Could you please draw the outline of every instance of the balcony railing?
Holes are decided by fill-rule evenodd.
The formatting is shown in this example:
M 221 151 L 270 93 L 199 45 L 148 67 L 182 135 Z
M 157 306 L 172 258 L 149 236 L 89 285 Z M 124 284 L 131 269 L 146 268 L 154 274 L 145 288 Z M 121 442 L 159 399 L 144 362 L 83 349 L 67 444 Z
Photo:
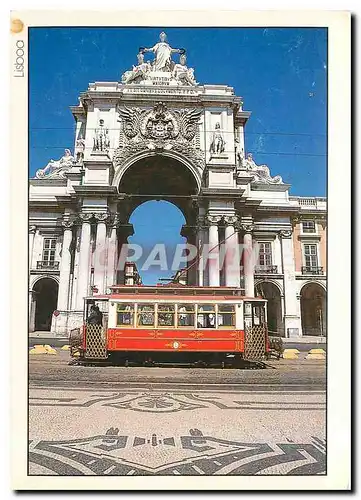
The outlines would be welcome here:
M 324 274 L 323 269 L 323 267 L 313 266 L 303 266 L 301 269 L 302 274 L 305 275 L 309 274 L 314 275 L 322 275 Z
M 278 272 L 278 270 L 277 265 L 266 265 L 262 266 L 255 266 L 255 273 L 258 274 L 277 274 Z
M 37 267 L 36 265 L 37 270 L 59 270 L 59 261 L 37 261 Z

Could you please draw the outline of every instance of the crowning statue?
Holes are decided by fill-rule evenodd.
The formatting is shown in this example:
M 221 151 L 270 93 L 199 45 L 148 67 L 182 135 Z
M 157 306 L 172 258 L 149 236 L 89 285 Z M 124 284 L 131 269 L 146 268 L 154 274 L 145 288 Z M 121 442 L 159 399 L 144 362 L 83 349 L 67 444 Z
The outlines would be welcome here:
M 270 169 L 265 165 L 258 165 L 254 162 L 252 154 L 248 152 L 247 157 L 243 163 L 245 170 L 249 172 L 253 177 L 252 182 L 256 183 L 273 184 L 283 184 L 282 176 L 278 176 L 272 177 L 270 174 Z
M 45 168 L 37 170 L 35 177 L 39 179 L 48 178 L 65 178 L 65 174 L 71 169 L 75 161 L 74 157 L 71 153 L 70 149 L 65 149 L 63 157 L 56 161 L 51 159 Z
M 163 31 L 159 37 L 160 41 L 150 48 L 140 47 L 137 57 L 138 61 L 137 67 L 133 65 L 132 70 L 127 71 L 122 75 L 121 80 L 123 84 L 127 84 L 131 83 L 135 84 L 142 83 L 171 85 L 175 86 L 179 85 L 192 86 L 198 85 L 194 76 L 194 69 L 186 67 L 186 62 L 185 49 L 181 48 L 172 48 L 166 40 L 166 35 Z M 144 60 L 144 53 L 154 53 L 154 60 L 151 62 Z M 180 54 L 180 59 L 179 64 L 172 60 L 172 54 Z M 160 73 L 163 73 L 161 83 L 160 80 Z
M 167 38 L 165 33 L 163 31 L 159 36 L 160 41 L 151 48 L 140 48 L 140 52 L 152 52 L 156 55 L 152 65 L 153 71 L 172 71 L 172 66 L 171 53 L 177 53 L 181 54 L 186 51 L 183 49 L 172 49 L 166 41 Z
M 226 143 L 221 132 L 220 125 L 221 124 L 217 122 L 215 126 L 215 129 L 212 135 L 212 139 L 210 147 L 210 152 L 216 154 L 220 154 L 224 152 L 225 150 L 225 145 Z

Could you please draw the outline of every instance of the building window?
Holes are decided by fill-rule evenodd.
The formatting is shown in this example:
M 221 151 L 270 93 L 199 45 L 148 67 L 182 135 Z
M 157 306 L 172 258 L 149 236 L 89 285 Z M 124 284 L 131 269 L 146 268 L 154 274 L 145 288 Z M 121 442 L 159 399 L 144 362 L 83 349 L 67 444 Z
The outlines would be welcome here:
M 272 251 L 271 242 L 261 242 L 263 243 L 259 243 L 259 249 L 258 264 L 260 267 L 264 267 L 271 266 L 272 264 Z
M 305 244 L 304 247 L 304 259 L 306 268 L 317 268 L 318 264 L 317 248 L 317 244 Z
M 53 263 L 55 260 L 56 238 L 45 238 L 43 244 L 43 252 L 42 261 L 45 263 Z
M 316 233 L 316 230 L 315 221 L 312 220 L 302 221 L 302 229 L 303 233 Z

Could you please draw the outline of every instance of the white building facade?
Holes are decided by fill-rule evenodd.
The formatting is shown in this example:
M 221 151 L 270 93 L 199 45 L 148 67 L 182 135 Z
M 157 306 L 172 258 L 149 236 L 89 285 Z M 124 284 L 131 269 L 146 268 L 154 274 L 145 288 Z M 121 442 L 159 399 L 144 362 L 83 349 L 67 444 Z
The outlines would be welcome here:
M 257 165 L 251 154 L 246 154 L 245 127 L 251 113 L 244 110 L 242 100 L 234 94 L 233 88 L 226 85 L 201 85 L 196 82 L 194 70 L 187 67 L 185 50 L 170 47 L 163 32 L 155 47 L 139 51 L 137 66 L 123 74 L 120 82 L 94 82 L 79 96 L 79 105 L 71 107 L 76 124 L 73 154 L 69 148 L 59 161 L 51 161 L 30 180 L 29 225 L 29 331 L 46 330 L 57 336 L 65 336 L 82 322 L 83 298 L 95 291 L 107 294 L 108 287 L 124 280 L 124 266 L 119 269 L 119 257 L 133 229 L 128 220 L 137 206 L 147 200 L 162 199 L 178 205 L 186 220 L 181 233 L 200 252 L 187 274 L 187 284 L 202 286 L 240 286 L 247 296 L 262 295 L 269 299 L 269 329 L 283 336 L 326 335 L 326 200 L 322 198 L 303 198 L 289 195 L 290 185 L 284 183 L 280 176 L 272 177 L 267 165 Z

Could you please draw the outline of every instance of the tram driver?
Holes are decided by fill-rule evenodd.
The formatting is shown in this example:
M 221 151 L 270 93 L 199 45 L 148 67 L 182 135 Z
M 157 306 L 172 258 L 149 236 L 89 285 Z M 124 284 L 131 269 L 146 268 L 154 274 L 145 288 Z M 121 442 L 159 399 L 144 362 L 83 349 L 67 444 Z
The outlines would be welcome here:
M 87 323 L 90 324 L 98 325 L 102 326 L 103 320 L 103 315 L 98 306 L 94 304 L 92 305 L 91 305 L 89 314 L 87 319 Z

